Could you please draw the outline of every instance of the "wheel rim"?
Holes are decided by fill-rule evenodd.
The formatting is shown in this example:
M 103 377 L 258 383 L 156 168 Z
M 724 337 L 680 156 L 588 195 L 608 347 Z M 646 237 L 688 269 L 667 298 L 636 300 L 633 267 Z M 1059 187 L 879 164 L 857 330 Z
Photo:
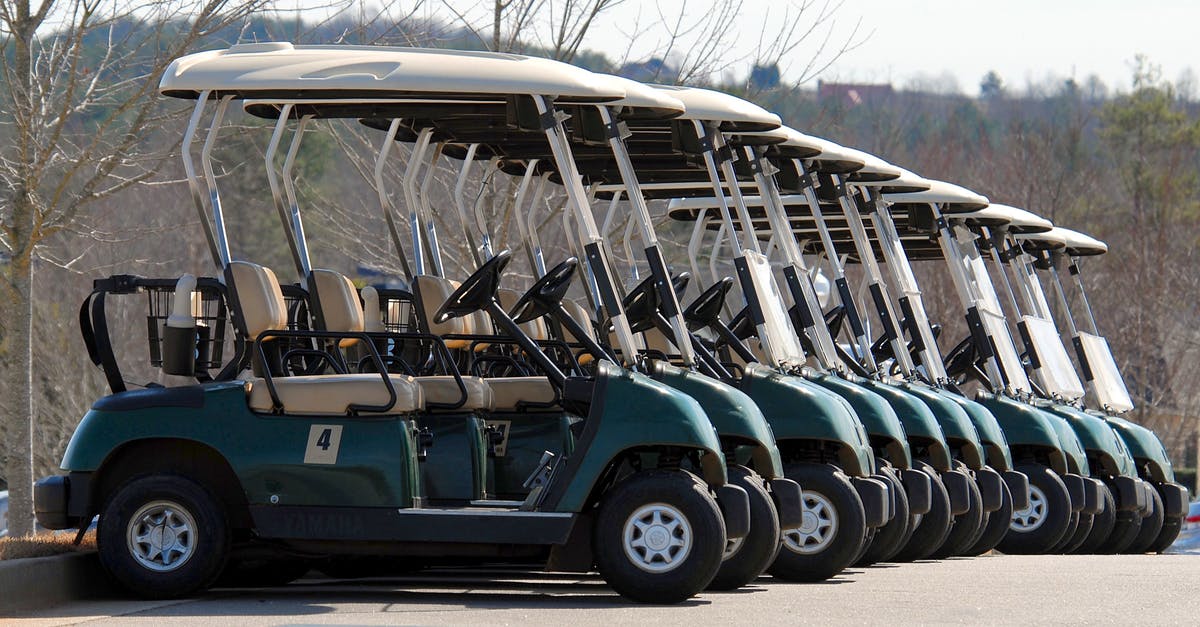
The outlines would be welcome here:
M 171 572 L 183 566 L 195 552 L 197 543 L 196 524 L 190 512 L 176 502 L 159 500 L 145 504 L 131 517 L 127 527 L 127 544 L 129 552 L 141 566 L 156 572 Z
M 833 541 L 837 534 L 839 526 L 837 512 L 830 500 L 816 492 L 805 490 L 803 494 L 803 514 L 802 523 L 799 528 L 789 530 L 784 533 L 784 545 L 793 552 L 803 554 L 814 554 L 825 550 Z
M 639 508 L 628 517 L 623 530 L 623 548 L 628 559 L 637 567 L 650 573 L 663 573 L 677 568 L 688 556 L 692 547 L 693 535 L 689 522 L 683 514 L 673 506 L 662 503 L 652 503 Z
M 1045 521 L 1049 509 L 1048 500 L 1044 492 L 1036 486 L 1029 485 L 1029 507 L 1021 510 L 1014 511 L 1010 527 L 1013 531 L 1025 533 L 1031 532 L 1039 528 Z

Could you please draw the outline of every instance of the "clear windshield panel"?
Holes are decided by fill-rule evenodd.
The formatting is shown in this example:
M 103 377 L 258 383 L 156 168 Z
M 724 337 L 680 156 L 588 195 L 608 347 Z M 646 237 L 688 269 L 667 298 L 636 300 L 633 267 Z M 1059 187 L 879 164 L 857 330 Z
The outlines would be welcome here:
M 1051 322 L 1042 318 L 1028 315 L 1021 317 L 1030 335 L 1030 340 L 1041 364 L 1034 372 L 1035 376 L 1044 389 L 1051 394 L 1072 401 L 1081 398 L 1084 393 L 1084 389 L 1058 333 L 1056 326 Z
M 749 277 L 755 289 L 764 318 L 764 324 L 758 329 L 760 338 L 764 339 L 773 362 L 780 366 L 796 366 L 803 365 L 806 358 L 797 334 L 793 329 L 784 306 L 784 297 L 774 278 L 771 266 L 766 256 L 750 251 L 744 251 L 743 258 L 749 271 Z
M 994 348 L 1001 366 L 1008 381 L 1008 386 L 1012 391 L 1026 393 L 1030 391 L 1031 387 L 1008 329 L 1004 316 L 980 307 L 979 312 L 986 333 L 993 341 Z
M 1105 338 L 1081 332 L 1078 337 L 1093 377 L 1092 381 L 1094 393 L 1100 406 L 1108 410 L 1120 413 L 1132 410 L 1134 406 Z

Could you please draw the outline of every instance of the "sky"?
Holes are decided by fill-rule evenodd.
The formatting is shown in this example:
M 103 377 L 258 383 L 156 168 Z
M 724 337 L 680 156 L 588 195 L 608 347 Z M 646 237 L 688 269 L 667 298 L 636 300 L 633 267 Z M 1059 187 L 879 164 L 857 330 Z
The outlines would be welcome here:
M 1200 0 L 790 0 L 791 4 L 811 3 L 810 16 L 826 1 L 836 6 L 831 40 L 845 39 L 857 25 L 860 45 L 840 56 L 819 78 L 838 82 L 889 82 L 899 87 L 917 83 L 956 84 L 963 93 L 976 94 L 983 75 L 994 69 L 1009 87 L 1020 89 L 1030 82 L 1073 77 L 1081 82 L 1095 74 L 1111 89 L 1129 89 L 1135 55 L 1142 54 L 1161 68 L 1163 77 L 1176 82 L 1193 65 L 1200 71 Z M 602 15 L 590 32 L 585 46 L 613 57 L 647 58 L 667 39 L 663 29 L 645 29 L 664 15 L 705 11 L 713 2 L 700 0 L 627 1 Z M 743 0 L 732 55 L 750 54 L 768 26 L 781 21 L 786 0 Z M 796 49 L 784 63 L 785 77 L 795 79 L 818 46 L 813 42 Z M 420 12 L 447 15 L 446 4 L 459 9 L 483 7 L 491 3 L 474 0 L 426 0 Z M 291 0 L 302 6 L 324 4 L 329 0 Z M 643 28 L 631 43 L 629 35 L 639 23 Z
M 1200 67 L 1200 0 L 844 0 L 836 12 L 834 32 L 846 37 L 857 23 L 864 43 L 841 56 L 821 75 L 821 79 L 845 82 L 890 82 L 900 87 L 911 81 L 951 74 L 965 93 L 977 94 L 979 81 L 990 70 L 996 70 L 1008 86 L 1019 87 L 1051 77 L 1084 79 L 1095 73 L 1111 88 L 1128 88 L 1135 56 L 1142 53 L 1162 69 L 1164 78 L 1175 80 L 1189 67 Z M 753 47 L 764 20 L 779 19 L 781 1 L 745 0 L 740 21 L 748 50 Z M 644 19 L 655 14 L 635 1 L 617 9 L 600 29 L 615 29 L 641 11 Z M 812 56 L 813 45 L 791 54 L 794 73 Z

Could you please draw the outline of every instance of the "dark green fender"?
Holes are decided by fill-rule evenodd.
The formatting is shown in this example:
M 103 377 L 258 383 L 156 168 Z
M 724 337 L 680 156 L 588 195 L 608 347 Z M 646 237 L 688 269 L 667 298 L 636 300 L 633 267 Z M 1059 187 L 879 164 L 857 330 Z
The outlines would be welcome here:
M 874 471 L 874 459 L 866 433 L 850 406 L 845 400 L 801 377 L 784 374 L 757 364 L 749 364 L 741 381 L 741 388 L 757 405 L 770 424 L 778 443 L 782 444 L 789 440 L 820 440 L 835 443 L 839 448 L 839 465 L 846 474 L 853 476 L 870 476 Z
M 887 450 L 889 459 L 896 468 L 909 469 L 912 465 L 912 457 L 905 428 L 901 418 L 893 408 L 882 396 L 856 381 L 851 381 L 832 374 L 814 374 L 805 376 L 808 380 L 836 394 L 848 402 L 863 425 L 872 443 Z
M 908 382 L 898 387 L 902 390 L 917 397 L 926 404 L 935 416 L 948 444 L 958 447 L 962 457 L 961 461 L 974 471 L 982 468 L 985 462 L 985 453 L 976 429 L 969 416 L 963 408 L 951 400 L 943 396 L 940 391 L 918 382 Z
M 1162 444 L 1154 432 L 1147 428 L 1122 418 L 1110 416 L 1106 420 L 1114 428 L 1128 448 L 1138 466 L 1145 466 L 1151 479 L 1160 482 L 1174 482 L 1175 478 L 1172 465 Z
M 1038 406 L 1062 418 L 1070 425 L 1086 452 L 1101 463 L 1102 468 L 1092 468 L 1096 472 L 1103 471 L 1110 474 L 1137 477 L 1137 471 L 1133 460 L 1114 429 L 1102 418 L 1089 414 L 1080 408 L 1059 404 L 1045 403 Z
M 756 472 L 765 478 L 770 479 L 783 477 L 782 463 L 772 430 L 765 417 L 751 398 L 742 391 L 713 378 L 660 362 L 656 367 L 654 379 L 686 394 L 699 403 L 721 439 L 748 447 Z
M 1043 411 L 1027 403 L 1004 396 L 981 392 L 975 399 L 991 412 L 1002 429 L 1010 449 L 1025 448 L 1045 453 L 1051 466 L 1056 472 L 1089 475 L 1088 463 L 1082 447 L 1074 433 L 1063 419 Z
M 985 452 L 985 462 L 994 469 L 1001 472 L 1014 469 L 1008 443 L 1002 430 L 995 417 L 981 404 L 949 390 L 935 388 L 941 396 L 958 404 L 967 414 L 975 428 Z
M 644 447 L 672 446 L 701 452 L 700 460 L 705 482 L 714 487 L 724 485 L 727 478 L 725 463 L 717 433 L 699 403 L 690 396 L 641 374 L 619 368 L 607 361 L 601 361 L 597 366 L 596 385 L 587 422 L 597 421 L 590 427 L 596 431 L 590 441 L 586 441 L 589 428 L 585 426 L 584 437 L 577 445 L 576 454 L 584 457 L 569 462 L 577 469 L 557 502 L 556 511 L 578 512 L 584 509 L 595 485 L 611 462 L 627 451 Z
M 939 471 L 949 471 L 952 467 L 952 457 L 943 431 L 936 417 L 926 404 L 906 391 L 892 385 L 873 380 L 864 380 L 864 384 L 887 401 L 901 419 L 905 432 L 910 440 L 910 445 L 919 444 L 927 450 L 929 464 Z
M 275 495 L 279 504 L 301 505 L 385 507 L 411 507 L 417 492 L 418 467 L 411 416 L 356 418 L 341 416 L 310 417 L 257 415 L 248 409 L 244 381 L 201 385 L 191 406 L 154 404 L 179 399 L 180 388 L 163 388 L 121 393 L 99 400 L 97 406 L 117 409 L 89 410 L 74 433 L 61 463 L 65 471 L 96 471 L 117 448 L 139 440 L 169 438 L 191 441 L 210 447 L 224 458 L 237 476 L 250 504 L 268 504 Z M 306 452 L 326 427 L 340 427 L 335 463 L 305 463 Z M 130 398 L 138 398 L 143 406 L 122 409 Z

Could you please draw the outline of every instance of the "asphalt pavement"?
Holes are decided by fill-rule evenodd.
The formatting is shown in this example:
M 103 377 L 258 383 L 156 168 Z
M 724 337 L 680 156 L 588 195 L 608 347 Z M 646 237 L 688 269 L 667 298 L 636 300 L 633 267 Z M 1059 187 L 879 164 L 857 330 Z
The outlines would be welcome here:
M 706 593 L 678 606 L 648 606 L 629 603 L 611 591 L 599 577 L 494 569 L 441 569 L 410 576 L 354 580 L 304 579 L 289 586 L 265 589 L 214 590 L 192 599 L 164 602 L 125 599 L 79 602 L 47 609 L 16 619 L 20 625 L 314 625 L 486 624 L 619 625 L 912 624 L 1126 624 L 1179 625 L 1200 623 L 1200 555 L 1078 556 L 989 556 L 850 569 L 820 584 L 793 584 L 766 577 L 736 592 Z

